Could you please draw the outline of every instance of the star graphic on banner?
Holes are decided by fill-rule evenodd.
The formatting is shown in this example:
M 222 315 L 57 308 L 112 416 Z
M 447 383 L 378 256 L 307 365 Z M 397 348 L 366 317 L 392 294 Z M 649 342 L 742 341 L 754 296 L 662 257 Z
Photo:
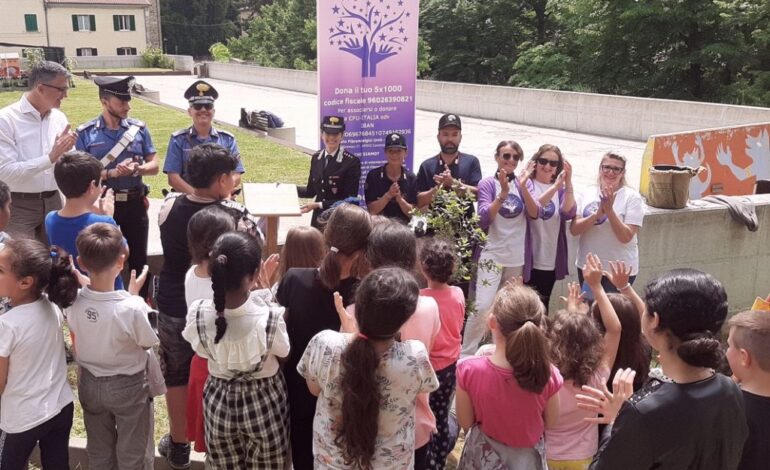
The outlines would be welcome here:
M 339 46 L 343 43 L 342 42 L 338 40 L 337 43 L 338 47 Z
M 339 20 L 338 23 L 339 27 L 343 27 L 345 23 L 344 22 L 343 20 Z
M 330 46 L 334 46 L 334 41 L 333 40 L 329 42 Z
M 406 30 L 402 27 L 400 28 L 399 29 L 399 33 L 403 34 L 405 31 Z
M 391 25 L 391 27 L 389 27 L 389 29 L 391 32 L 395 30 L 394 29 Z
M 380 14 L 379 10 L 375 10 L 374 12 L 374 16 L 379 16 Z
M 407 18 L 410 17 L 410 13 L 407 12 L 405 15 Z
M 329 28 L 329 32 L 332 33 L 334 32 L 334 28 Z
M 398 50 L 401 51 L 402 51 L 402 47 L 399 47 Z
M 359 29 L 362 29 L 363 28 L 363 24 L 361 23 L 359 23 L 358 26 Z
M 405 35 L 403 38 L 404 43 L 405 42 L 407 42 L 407 38 L 408 39 Z
M 335 5 L 332 9 L 332 10 L 334 14 L 338 14 L 340 9 L 339 7 Z
M 398 6 L 403 6 L 403 1 L 401 0 L 398 1 Z
M 366 4 L 367 7 L 371 5 L 371 2 L 369 1 L 367 1 Z
M 384 17 L 386 20 L 388 18 L 388 14 L 385 14 Z
M 386 5 L 386 9 L 389 10 L 390 10 L 391 6 L 390 5 Z
M 381 34 L 379 37 L 381 41 L 385 41 L 386 37 L 386 35 L 385 34 Z

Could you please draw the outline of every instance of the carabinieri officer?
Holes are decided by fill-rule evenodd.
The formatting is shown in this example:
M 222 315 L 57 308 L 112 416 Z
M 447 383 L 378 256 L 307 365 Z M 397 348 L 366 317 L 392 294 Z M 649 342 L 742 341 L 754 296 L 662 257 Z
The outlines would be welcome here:
M 417 203 L 416 175 L 404 166 L 407 153 L 406 139 L 401 134 L 391 133 L 386 136 L 384 151 L 387 161 L 385 165 L 371 170 L 367 175 L 365 185 L 365 199 L 369 212 L 373 215 L 377 214 L 404 222 L 409 224 L 412 209 Z
M 95 77 L 94 82 L 99 88 L 99 96 L 102 107 L 102 115 L 77 128 L 78 138 L 76 144 L 77 149 L 90 153 L 104 164 L 102 175 L 107 187 L 113 189 L 115 197 L 114 219 L 118 224 L 128 244 L 130 251 L 128 261 L 129 270 L 135 270 L 139 274 L 147 261 L 147 249 L 149 222 L 147 213 L 148 205 L 147 195 L 150 189 L 142 182 L 142 176 L 158 174 L 159 169 L 155 150 L 150 133 L 142 121 L 128 117 L 134 77 Z M 147 282 L 142 290 L 142 295 L 146 294 Z
M 321 128 L 321 135 L 325 148 L 312 155 L 307 187 L 298 186 L 298 196 L 305 198 L 315 198 L 315 201 L 301 206 L 302 213 L 313 211 L 311 225 L 319 229 L 317 221 L 319 216 L 323 210 L 327 209 L 337 201 L 350 197 L 356 197 L 358 193 L 361 170 L 360 160 L 341 146 L 345 126 L 344 119 L 339 116 L 325 116 L 322 121 Z
M 166 156 L 164 163 L 163 172 L 167 174 L 169 184 L 175 192 L 191 194 L 194 190 L 186 180 L 185 173 L 190 150 L 203 143 L 216 143 L 228 149 L 232 155 L 238 158 L 237 173 L 235 177 L 235 188 L 239 187 L 241 180 L 241 174 L 245 171 L 243 166 L 235 136 L 229 132 L 212 127 L 215 114 L 214 104 L 218 96 L 217 90 L 210 84 L 202 80 L 197 80 L 185 92 L 184 96 L 189 102 L 188 113 L 192 119 L 192 126 L 176 131 L 171 135 Z

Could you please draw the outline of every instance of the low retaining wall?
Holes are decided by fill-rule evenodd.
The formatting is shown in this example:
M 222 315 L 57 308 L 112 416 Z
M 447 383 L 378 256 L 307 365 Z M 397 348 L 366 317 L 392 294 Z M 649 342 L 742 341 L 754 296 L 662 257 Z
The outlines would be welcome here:
M 135 56 L 82 56 L 76 58 L 77 64 L 76 68 L 82 70 L 126 68 L 144 68 L 144 63 L 140 54 Z M 168 55 L 174 62 L 174 70 L 192 73 L 194 69 L 194 60 L 192 56 L 176 55 Z
M 647 208 L 643 227 L 639 235 L 640 271 L 635 284 L 637 291 L 641 294 L 647 282 L 654 277 L 672 269 L 686 267 L 702 270 L 711 274 L 724 284 L 728 297 L 730 311 L 734 312 L 750 308 L 757 295 L 766 296 L 770 290 L 770 195 L 746 196 L 754 202 L 760 229 L 752 233 L 742 224 L 732 219 L 727 208 L 715 204 L 698 201 L 681 210 L 670 210 Z M 564 307 L 557 301 L 560 295 L 566 295 L 566 280 L 558 283 L 552 296 L 551 309 Z M 576 238 L 570 241 L 570 280 L 577 281 L 574 259 L 576 251 Z
M 439 112 L 451 112 L 467 116 L 640 141 L 644 141 L 651 135 L 770 121 L 770 109 L 755 107 L 572 92 L 422 80 L 417 80 L 416 104 L 418 109 Z M 231 63 L 207 62 L 208 77 L 313 94 L 317 93 L 317 72 L 273 68 Z

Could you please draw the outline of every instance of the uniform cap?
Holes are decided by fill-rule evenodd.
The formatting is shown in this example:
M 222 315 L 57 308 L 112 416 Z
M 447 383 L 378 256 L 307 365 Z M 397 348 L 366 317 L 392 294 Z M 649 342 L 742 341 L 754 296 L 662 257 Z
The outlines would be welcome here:
M 439 130 L 447 127 L 452 126 L 456 127 L 461 130 L 461 121 L 459 116 L 455 114 L 445 114 L 440 118 L 438 126 Z
M 405 137 L 398 133 L 391 133 L 386 136 L 385 141 L 385 148 L 386 150 L 390 148 L 396 148 L 407 149 L 407 143 Z
M 326 133 L 331 134 L 336 134 L 341 133 L 345 131 L 345 125 L 344 118 L 340 116 L 324 116 L 322 120 L 321 126 L 321 130 Z
M 213 104 L 218 97 L 218 91 L 211 85 L 203 80 L 199 80 L 195 82 L 185 91 L 184 96 L 190 104 Z
M 132 76 L 123 77 L 105 76 L 98 76 L 94 78 L 94 82 L 99 88 L 100 92 L 106 92 L 113 95 L 122 100 L 127 101 L 131 100 L 131 90 L 135 83 L 135 78 Z

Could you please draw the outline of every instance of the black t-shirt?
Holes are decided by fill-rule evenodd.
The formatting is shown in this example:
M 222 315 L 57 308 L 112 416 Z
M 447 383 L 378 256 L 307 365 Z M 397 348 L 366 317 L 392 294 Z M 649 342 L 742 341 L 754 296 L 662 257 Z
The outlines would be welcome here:
M 216 202 L 195 202 L 190 200 L 186 194 L 176 198 L 165 219 L 160 225 L 160 234 L 164 258 L 163 266 L 159 278 L 159 289 L 157 295 L 158 310 L 162 314 L 173 317 L 184 318 L 187 313 L 184 286 L 185 275 L 191 264 L 191 256 L 189 250 L 187 238 L 187 228 L 190 218 L 198 211 Z
M 651 391 L 644 388 L 623 405 L 609 433 L 605 433 L 590 468 L 592 470 L 640 470 L 663 469 L 712 470 L 736 469 L 739 463 L 748 432 L 741 391 L 731 379 L 719 373 L 707 379 L 687 384 L 665 383 L 657 385 Z
M 742 460 L 737 470 L 764 470 L 770 467 L 770 397 L 759 396 L 745 391 L 743 391 L 743 395 L 747 420 L 749 431 L 749 435 L 743 450 Z
M 386 165 L 370 170 L 367 175 L 365 185 L 365 199 L 367 204 L 378 199 L 388 192 L 393 182 L 386 174 Z M 399 186 L 403 199 L 413 205 L 417 203 L 417 198 L 416 175 L 406 168 L 402 167 L 402 172 L 397 182 Z M 384 208 L 380 214 L 386 217 L 400 220 L 407 223 L 411 220 L 411 216 L 404 214 L 397 202 L 392 198 Z
M 333 292 L 325 288 L 320 282 L 318 268 L 293 268 L 288 270 L 278 286 L 276 297 L 278 303 L 286 308 L 286 325 L 291 345 L 291 349 L 285 367 L 285 374 L 288 385 L 292 419 L 305 417 L 311 423 L 315 410 L 316 398 L 309 393 L 305 379 L 297 373 L 297 365 L 312 337 L 326 329 L 338 331 L 340 327 L 340 321 L 334 305 Z M 356 281 L 355 277 L 342 280 L 337 289 L 346 305 L 353 303 L 353 292 Z

